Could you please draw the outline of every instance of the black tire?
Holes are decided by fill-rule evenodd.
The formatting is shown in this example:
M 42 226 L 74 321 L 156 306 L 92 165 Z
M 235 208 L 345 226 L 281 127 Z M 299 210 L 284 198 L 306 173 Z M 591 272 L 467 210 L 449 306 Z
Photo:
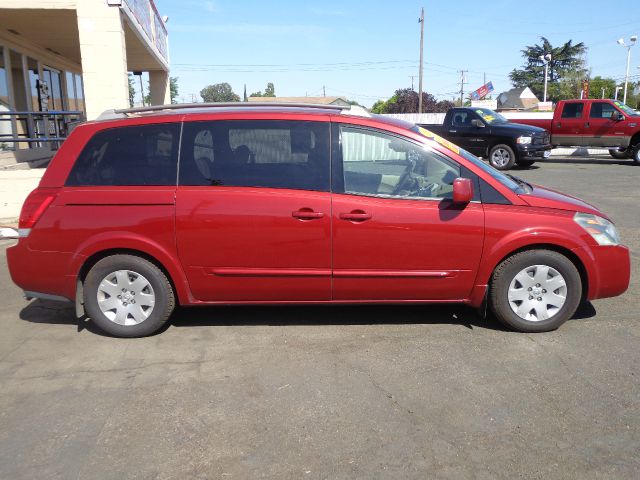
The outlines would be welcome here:
M 157 266 L 145 259 L 131 255 L 112 255 L 99 260 L 90 270 L 84 281 L 84 308 L 94 324 L 107 333 L 119 337 L 141 337 L 150 335 L 158 331 L 167 321 L 175 306 L 175 298 L 172 286 L 165 274 Z M 122 291 L 128 297 L 121 300 L 112 299 L 118 304 L 111 311 L 103 312 L 99 305 L 98 295 L 102 297 L 102 302 L 109 300 L 112 296 L 104 293 L 105 284 L 109 288 L 118 290 L 123 285 L 131 285 L 129 292 Z M 116 316 L 120 311 L 126 323 L 136 322 L 135 316 L 142 320 L 135 324 L 119 324 L 115 321 L 123 318 L 109 319 L 106 314 Z M 142 284 L 146 285 L 138 293 L 138 302 L 136 306 L 135 290 Z M 111 273 L 113 282 L 103 283 Z M 154 299 L 153 305 L 148 305 L 150 297 Z M 125 272 L 116 278 L 116 272 Z M 123 277 L 125 283 L 119 282 Z M 140 283 L 135 282 L 140 278 Z
M 550 250 L 530 250 L 515 254 L 503 261 L 494 271 L 491 282 L 489 296 L 490 307 L 498 320 L 506 326 L 521 332 L 542 332 L 554 330 L 572 317 L 579 305 L 582 297 L 582 283 L 580 275 L 576 267 L 568 258 L 561 254 Z M 529 295 L 548 295 L 546 290 L 540 291 L 540 284 L 531 284 L 531 288 L 521 284 L 516 280 L 516 276 L 520 274 L 526 269 L 533 269 L 538 271 L 536 266 L 545 266 L 550 267 L 562 276 L 565 283 L 565 303 L 558 308 L 552 306 L 553 313 L 547 319 L 526 319 L 517 314 L 512 308 L 509 298 L 509 290 L 513 280 L 514 286 L 521 285 L 521 294 L 526 295 L 526 299 L 517 304 L 518 300 L 513 301 L 514 309 L 528 301 L 527 305 L 539 305 L 543 312 L 549 312 L 548 307 L 542 296 L 536 297 Z M 530 309 L 526 315 L 534 317 L 539 313 L 535 306 Z M 554 289 L 551 293 L 556 299 L 563 293 L 559 289 Z M 546 281 L 552 281 L 554 277 L 545 275 L 544 286 Z M 531 276 L 531 282 L 537 281 Z M 528 288 L 538 289 L 533 291 Z
M 620 159 L 620 160 L 629 158 L 629 152 L 627 149 L 617 148 L 610 148 L 609 150 L 609 154 L 615 159 Z
M 632 153 L 631 157 L 634 163 L 640 165 L 640 143 L 639 143 L 632 147 Z
M 521 167 L 528 168 L 532 166 L 535 162 L 535 160 L 518 160 L 517 159 L 516 164 Z
M 517 158 L 512 148 L 505 144 L 497 144 L 490 149 L 489 156 L 489 163 L 495 168 L 499 170 L 506 170 L 511 169 L 514 165 Z

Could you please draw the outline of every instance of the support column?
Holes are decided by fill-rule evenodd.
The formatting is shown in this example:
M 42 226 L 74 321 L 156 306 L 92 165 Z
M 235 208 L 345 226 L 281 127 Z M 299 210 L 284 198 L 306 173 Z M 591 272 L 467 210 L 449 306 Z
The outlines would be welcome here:
M 160 70 L 161 71 L 150 71 L 149 75 L 150 93 L 151 105 L 166 105 L 171 103 L 170 92 L 170 81 L 168 72 Z
M 79 35 L 86 110 L 88 120 L 94 119 L 105 110 L 129 107 L 126 49 L 123 21 L 119 7 L 109 7 L 104 0 L 84 0 L 77 3 L 77 10 Z

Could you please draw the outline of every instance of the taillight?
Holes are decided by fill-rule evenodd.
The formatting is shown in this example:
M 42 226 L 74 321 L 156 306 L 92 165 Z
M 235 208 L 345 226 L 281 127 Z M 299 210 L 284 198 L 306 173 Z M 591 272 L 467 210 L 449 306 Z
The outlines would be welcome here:
M 29 194 L 22 207 L 19 219 L 19 232 L 21 237 L 27 236 L 42 215 L 54 200 L 58 191 L 51 189 L 43 189 L 37 188 Z

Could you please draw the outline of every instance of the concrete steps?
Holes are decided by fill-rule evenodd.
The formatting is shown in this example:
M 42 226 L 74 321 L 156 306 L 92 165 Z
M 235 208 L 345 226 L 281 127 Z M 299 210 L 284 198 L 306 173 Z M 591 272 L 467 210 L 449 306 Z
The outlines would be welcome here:
M 27 170 L 35 168 L 41 168 L 46 167 L 55 153 L 47 149 L 31 149 L 33 150 L 4 151 L 0 151 L 0 171 L 9 170 Z

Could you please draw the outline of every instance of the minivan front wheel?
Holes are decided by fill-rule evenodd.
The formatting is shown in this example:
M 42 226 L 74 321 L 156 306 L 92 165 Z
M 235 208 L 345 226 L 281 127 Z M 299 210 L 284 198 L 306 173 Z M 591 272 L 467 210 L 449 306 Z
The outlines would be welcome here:
M 88 315 L 99 328 L 112 335 L 120 337 L 140 337 L 149 335 L 160 329 L 168 319 L 174 308 L 175 299 L 172 287 L 165 274 L 157 266 L 145 259 L 131 255 L 113 255 L 102 259 L 93 266 L 86 277 L 83 290 L 85 308 Z
M 507 145 L 503 144 L 498 144 L 491 148 L 489 155 L 489 161 L 492 166 L 499 170 L 506 170 L 511 169 L 514 165 L 516 161 L 516 156 L 512 148 Z
M 560 253 L 548 250 L 531 250 L 515 254 L 503 261 L 496 269 L 492 278 L 489 297 L 491 307 L 497 319 L 505 325 L 522 332 L 541 332 L 555 330 L 566 321 L 573 316 L 580 302 L 582 294 L 582 284 L 580 275 L 574 264 L 566 257 Z

